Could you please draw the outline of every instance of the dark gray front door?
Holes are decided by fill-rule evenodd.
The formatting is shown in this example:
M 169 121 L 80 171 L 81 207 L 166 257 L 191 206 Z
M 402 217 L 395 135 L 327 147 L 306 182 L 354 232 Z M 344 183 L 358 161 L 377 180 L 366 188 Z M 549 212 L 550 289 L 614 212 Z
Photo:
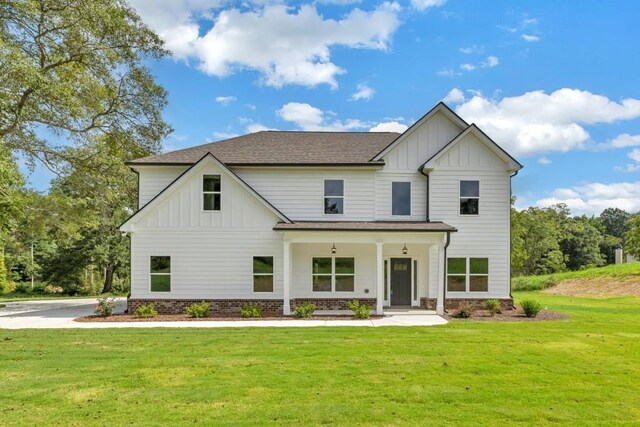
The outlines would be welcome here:
M 411 305 L 411 258 L 391 258 L 390 263 L 390 268 L 391 272 L 390 276 L 391 300 L 391 305 Z

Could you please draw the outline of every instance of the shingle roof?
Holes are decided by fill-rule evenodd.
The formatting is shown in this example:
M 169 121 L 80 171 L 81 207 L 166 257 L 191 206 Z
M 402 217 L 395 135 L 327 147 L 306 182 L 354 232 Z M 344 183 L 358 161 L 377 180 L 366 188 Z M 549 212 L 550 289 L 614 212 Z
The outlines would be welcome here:
M 372 221 L 366 222 L 344 221 L 322 221 L 318 222 L 310 221 L 300 221 L 292 223 L 277 223 L 273 230 L 282 231 L 378 231 L 393 232 L 400 231 L 423 232 L 436 232 L 457 231 L 456 228 L 442 222 L 394 221 Z
M 390 132 L 314 132 L 292 131 L 262 131 L 221 141 L 134 160 L 127 164 L 133 165 L 156 164 L 193 164 L 209 152 L 228 165 L 253 165 L 257 164 L 272 165 L 290 165 L 294 164 L 307 165 L 332 165 L 377 164 L 369 161 L 401 134 Z

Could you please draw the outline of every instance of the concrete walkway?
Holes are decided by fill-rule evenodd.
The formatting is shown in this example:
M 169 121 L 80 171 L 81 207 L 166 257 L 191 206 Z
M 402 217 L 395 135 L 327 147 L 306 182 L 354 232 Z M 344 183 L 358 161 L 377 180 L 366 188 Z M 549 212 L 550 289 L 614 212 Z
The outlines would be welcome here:
M 366 326 L 370 327 L 391 326 L 429 326 L 447 324 L 446 320 L 434 314 L 401 313 L 385 315 L 383 318 L 367 320 L 299 320 L 295 319 L 279 320 L 223 321 L 199 321 L 151 322 L 74 322 L 75 318 L 93 314 L 96 298 L 81 299 L 49 300 L 11 302 L 3 303 L 7 306 L 0 309 L 0 329 L 83 328 L 153 328 L 157 327 L 174 328 L 188 327 L 192 328 L 259 327 L 301 327 Z M 126 298 L 117 298 L 114 313 L 123 313 L 126 308 Z

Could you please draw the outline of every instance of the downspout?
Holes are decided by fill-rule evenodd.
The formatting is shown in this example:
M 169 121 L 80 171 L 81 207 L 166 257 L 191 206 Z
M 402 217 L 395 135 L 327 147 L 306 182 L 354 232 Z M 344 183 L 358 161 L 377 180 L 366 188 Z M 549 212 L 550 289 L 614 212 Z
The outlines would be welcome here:
M 446 301 L 447 279 L 447 249 L 450 243 L 450 231 L 447 231 L 446 244 L 445 242 L 444 251 L 444 257 L 443 280 L 444 285 L 443 294 L 443 306 L 445 314 L 447 312 L 446 305 Z
M 511 262 L 511 253 L 512 249 L 511 245 L 512 239 L 512 226 L 511 209 L 512 187 L 512 178 L 518 174 L 519 170 L 517 170 L 510 176 L 509 187 L 509 215 L 510 219 L 509 224 L 509 296 L 513 302 L 512 287 L 511 281 L 512 279 Z
M 421 167 L 419 170 L 420 173 L 426 177 L 426 204 L 425 208 L 426 216 L 426 222 L 430 222 L 430 217 L 429 206 L 430 202 L 429 197 L 429 191 L 430 183 L 429 176 L 428 174 L 424 172 L 424 168 Z

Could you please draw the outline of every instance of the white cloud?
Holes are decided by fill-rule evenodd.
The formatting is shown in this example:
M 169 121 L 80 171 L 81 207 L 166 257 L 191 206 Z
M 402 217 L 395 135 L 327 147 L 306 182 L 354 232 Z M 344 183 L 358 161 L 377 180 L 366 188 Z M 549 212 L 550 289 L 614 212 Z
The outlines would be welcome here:
M 246 132 L 249 133 L 254 133 L 262 131 L 276 130 L 272 128 L 270 128 L 259 123 L 250 123 L 246 128 Z
M 439 7 L 445 4 L 448 0 L 411 0 L 411 3 L 414 8 L 418 10 L 422 11 L 426 10 L 430 8 Z
M 215 140 L 220 140 L 227 139 L 239 136 L 238 134 L 225 132 L 213 132 L 212 134 Z
M 640 149 L 633 149 L 628 155 L 628 157 L 636 162 L 640 163 Z
M 396 121 L 386 122 L 380 123 L 373 127 L 369 129 L 369 132 L 393 132 L 402 133 L 408 129 L 407 125 L 400 123 Z
M 357 87 L 357 91 L 353 94 L 352 95 L 350 99 L 355 101 L 356 100 L 362 100 L 360 99 L 369 100 L 375 95 L 375 90 L 365 84 L 358 84 Z
M 344 121 L 335 120 L 327 117 L 327 115 L 331 115 L 330 111 L 326 113 L 321 110 L 306 103 L 289 102 L 276 112 L 283 120 L 293 123 L 303 130 L 310 131 L 348 131 L 368 128 L 369 124 L 359 120 L 351 119 Z
M 522 34 L 521 37 L 524 40 L 528 42 L 536 42 L 540 40 L 540 37 L 535 35 L 526 34 Z
M 485 50 L 483 46 L 479 46 L 474 44 L 474 45 L 463 48 L 459 48 L 459 51 L 464 54 L 481 53 Z
M 441 70 L 440 70 L 436 73 L 440 76 L 447 77 L 453 77 L 457 75 L 460 75 L 460 73 L 456 73 L 453 69 L 443 69 Z
M 313 5 L 304 5 L 295 9 L 282 4 L 271 4 L 256 6 L 254 10 L 236 9 L 223 10 L 216 14 L 211 10 L 221 7 L 222 1 L 206 0 L 158 1 L 130 0 L 131 4 L 140 14 L 144 22 L 159 33 L 176 58 L 194 60 L 200 70 L 210 75 L 224 77 L 246 69 L 258 71 L 261 76 L 260 82 L 268 86 L 279 87 L 290 84 L 313 86 L 324 84 L 337 87 L 336 77 L 346 71 L 331 61 L 331 47 L 342 46 L 354 49 L 388 50 L 391 42 L 391 37 L 400 24 L 397 14 L 401 8 L 397 3 L 385 2 L 372 11 L 365 11 L 355 8 L 340 20 L 324 19 Z
M 472 71 L 477 67 L 474 65 L 469 63 L 465 63 L 460 65 L 460 68 L 465 71 Z
M 609 145 L 615 148 L 622 148 L 627 147 L 636 146 L 640 145 L 640 135 L 631 135 L 624 133 L 626 134 L 621 134 L 617 136 L 611 141 Z
M 546 157 L 543 156 L 538 159 L 537 162 L 538 163 L 542 165 L 548 165 L 552 163 L 552 161 Z
M 605 209 L 609 207 L 616 207 L 631 212 L 636 212 L 640 210 L 640 182 L 623 182 L 610 184 L 596 183 L 590 183 L 569 188 L 558 188 L 551 193 L 550 197 L 539 200 L 534 204 L 537 206 L 550 206 L 559 203 L 565 203 L 571 210 L 572 214 L 577 215 L 598 215 Z
M 537 25 L 538 23 L 538 19 L 536 18 L 523 18 L 521 22 L 521 26 L 522 28 L 533 25 Z
M 456 88 L 452 88 L 442 100 L 443 102 L 453 104 L 457 104 L 465 101 L 465 97 L 463 92 L 460 89 Z
M 496 66 L 499 65 L 499 58 L 493 55 L 491 55 L 486 58 L 486 61 L 481 63 L 481 66 L 486 68 L 487 67 L 491 68 Z
M 575 89 L 564 88 L 548 94 L 543 91 L 532 91 L 519 96 L 503 98 L 499 100 L 476 96 L 455 108 L 456 112 L 469 122 L 475 123 L 513 155 L 527 155 L 556 151 L 563 152 L 582 147 L 590 138 L 590 134 L 581 126 L 640 118 L 640 100 L 630 98 L 624 99 L 620 102 L 611 101 L 606 97 Z
M 217 102 L 224 106 L 227 106 L 237 100 L 237 97 L 233 96 L 219 96 L 215 98 L 216 102 Z

